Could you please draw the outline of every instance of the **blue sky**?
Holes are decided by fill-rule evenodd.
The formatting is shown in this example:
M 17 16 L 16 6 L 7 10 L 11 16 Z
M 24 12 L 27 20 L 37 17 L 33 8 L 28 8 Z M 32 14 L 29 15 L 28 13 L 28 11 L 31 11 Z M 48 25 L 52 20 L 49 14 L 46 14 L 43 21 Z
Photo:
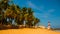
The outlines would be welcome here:
M 51 27 L 56 28 L 60 28 L 60 0 L 13 0 L 14 4 L 18 5 L 22 8 L 23 7 L 31 7 L 32 8 L 34 12 L 34 16 L 40 19 L 42 21 L 39 23 L 45 26 L 48 26 L 48 21 L 52 22 L 51 23 Z

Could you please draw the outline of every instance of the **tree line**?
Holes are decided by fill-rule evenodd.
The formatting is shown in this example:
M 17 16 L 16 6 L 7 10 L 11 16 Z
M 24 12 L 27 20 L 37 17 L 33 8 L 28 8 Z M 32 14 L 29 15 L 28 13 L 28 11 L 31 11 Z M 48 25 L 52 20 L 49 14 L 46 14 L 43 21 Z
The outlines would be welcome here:
M 41 21 L 33 15 L 34 11 L 30 8 L 25 7 L 21 8 L 17 5 L 13 4 L 15 3 L 9 4 L 10 1 L 8 0 L 1 0 L 0 3 L 0 25 L 24 25 L 29 27 L 34 26 Z

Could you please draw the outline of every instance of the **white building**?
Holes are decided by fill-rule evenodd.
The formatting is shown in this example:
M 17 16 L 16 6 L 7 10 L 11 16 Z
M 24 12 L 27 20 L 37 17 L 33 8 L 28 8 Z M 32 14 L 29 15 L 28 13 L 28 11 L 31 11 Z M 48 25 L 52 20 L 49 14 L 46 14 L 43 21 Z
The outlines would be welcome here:
M 48 21 L 48 25 L 47 29 L 50 29 L 50 21 Z

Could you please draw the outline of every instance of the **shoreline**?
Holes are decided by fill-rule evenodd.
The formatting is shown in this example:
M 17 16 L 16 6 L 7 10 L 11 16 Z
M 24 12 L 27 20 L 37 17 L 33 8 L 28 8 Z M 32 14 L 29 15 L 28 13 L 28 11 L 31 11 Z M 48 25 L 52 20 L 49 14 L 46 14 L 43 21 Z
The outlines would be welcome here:
M 60 32 L 55 31 L 42 28 L 22 28 L 20 29 L 10 29 L 4 30 L 0 30 L 0 34 L 60 34 Z

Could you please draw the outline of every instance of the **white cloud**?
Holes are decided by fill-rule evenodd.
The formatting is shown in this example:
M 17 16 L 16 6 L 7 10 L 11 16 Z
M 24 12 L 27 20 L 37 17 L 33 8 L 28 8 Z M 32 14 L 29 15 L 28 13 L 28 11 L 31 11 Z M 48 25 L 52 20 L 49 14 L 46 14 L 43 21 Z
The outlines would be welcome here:
M 47 18 L 49 17 L 47 15 L 44 15 L 40 17 Z
M 52 9 L 48 10 L 49 13 L 51 13 L 55 11 L 55 9 Z
M 51 9 L 49 10 L 46 12 L 45 12 L 43 16 L 46 18 L 51 17 L 53 15 L 50 13 L 54 13 L 55 9 Z
M 44 13 L 35 13 L 36 16 L 41 16 L 39 17 L 47 18 L 51 16 L 51 12 L 52 13 L 56 10 L 54 9 L 44 10 L 44 6 L 39 6 L 39 7 L 30 1 L 26 2 L 28 3 L 28 6 L 32 8 L 40 11 Z
M 35 13 L 36 16 L 39 16 L 43 18 L 47 18 L 52 17 L 52 16 L 51 12 L 52 13 L 56 10 L 52 9 L 50 9 L 48 10 L 43 13 Z
M 35 5 L 35 4 L 30 1 L 26 2 L 28 3 L 28 6 L 34 9 L 38 9 L 37 10 L 41 11 L 45 8 L 43 6 L 39 6 L 39 7 Z
M 48 14 L 40 13 L 34 13 L 35 17 L 41 18 L 39 17 L 44 18 L 48 18 Z

